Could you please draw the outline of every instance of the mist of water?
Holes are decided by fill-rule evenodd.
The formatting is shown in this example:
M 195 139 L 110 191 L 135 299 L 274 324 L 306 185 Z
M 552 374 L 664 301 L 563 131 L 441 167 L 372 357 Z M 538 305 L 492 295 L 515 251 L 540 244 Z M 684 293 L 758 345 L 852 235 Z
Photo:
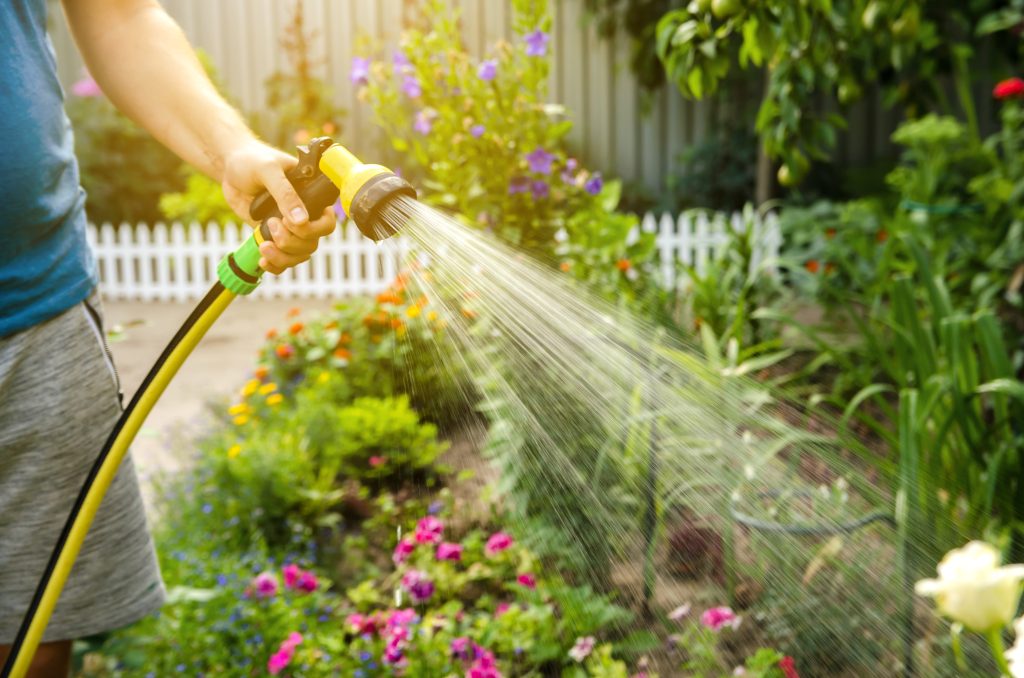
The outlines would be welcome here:
M 598 298 L 567 275 L 413 200 L 391 206 L 384 218 L 413 242 L 418 264 L 408 273 L 447 323 L 447 332 L 459 350 L 436 355 L 439 363 L 470 372 L 482 386 L 482 408 L 493 415 L 486 453 L 500 465 L 509 515 L 525 538 L 532 538 L 544 554 L 574 565 L 581 578 L 637 612 L 623 634 L 687 602 L 695 612 L 730 600 L 747 618 L 737 653 L 757 647 L 767 629 L 773 638 L 818 645 L 799 649 L 819 665 L 801 667 L 801 675 L 899 675 L 909 592 L 896 567 L 895 530 L 884 520 L 848 531 L 849 523 L 878 511 L 892 515 L 893 498 L 881 495 L 865 478 L 865 471 L 834 436 L 808 433 L 793 409 L 770 397 L 760 384 L 709 364 L 700 352 L 614 304 Z M 665 671 L 679 651 L 663 646 L 648 652 Z

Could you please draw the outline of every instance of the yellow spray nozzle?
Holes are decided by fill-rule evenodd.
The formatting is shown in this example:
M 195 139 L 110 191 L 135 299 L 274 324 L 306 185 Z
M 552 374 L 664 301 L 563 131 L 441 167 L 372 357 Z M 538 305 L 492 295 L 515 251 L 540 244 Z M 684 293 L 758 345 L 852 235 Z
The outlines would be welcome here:
M 321 154 L 319 168 L 339 190 L 342 208 L 353 220 L 362 233 L 371 239 L 378 240 L 391 236 L 396 232 L 394 228 L 381 219 L 381 208 L 397 196 L 416 197 L 416 192 L 409 183 L 381 165 L 363 164 L 355 155 L 339 144 L 334 144 Z

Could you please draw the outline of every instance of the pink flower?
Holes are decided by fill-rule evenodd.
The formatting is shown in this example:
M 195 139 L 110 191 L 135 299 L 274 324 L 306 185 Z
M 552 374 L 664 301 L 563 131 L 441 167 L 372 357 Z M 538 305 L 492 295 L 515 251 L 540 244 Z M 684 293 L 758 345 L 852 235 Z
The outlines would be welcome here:
M 103 96 L 103 93 L 98 84 L 92 77 L 86 74 L 86 76 L 74 83 L 71 88 L 72 93 L 76 96 L 86 98 Z
M 461 560 L 463 550 L 463 546 L 460 544 L 447 542 L 443 542 L 437 546 L 436 555 L 437 560 L 446 560 L 457 561 Z
M 431 543 L 436 544 L 441 542 L 444 525 L 439 519 L 433 516 L 427 516 L 420 520 L 417 525 L 414 535 L 414 540 L 418 543 Z
M 366 616 L 356 613 L 347 616 L 345 622 L 351 629 L 354 632 L 360 635 L 372 634 L 376 632 L 378 627 L 379 617 L 377 614 Z
M 785 678 L 800 678 L 795 668 L 795 663 L 793 658 L 789 656 L 784 656 L 778 663 L 779 668 L 783 671 Z
M 508 602 L 503 602 L 498 604 L 495 610 L 495 617 L 499 617 L 505 613 L 509 610 L 511 606 Z
M 397 544 L 393 552 L 392 559 L 396 565 L 400 564 L 406 561 L 413 552 L 415 548 L 415 544 L 409 539 L 402 539 Z
M 517 576 L 517 583 L 531 590 L 536 589 L 536 580 L 535 576 L 531 573 L 524 573 Z
M 450 647 L 452 655 L 464 660 L 469 658 L 469 653 L 470 639 L 467 637 L 458 637 L 452 640 Z
M 716 632 L 727 626 L 734 629 L 739 626 L 741 619 L 729 607 L 723 606 L 711 608 L 702 613 L 700 620 L 704 626 Z
M 411 608 L 396 610 L 390 614 L 386 621 L 386 627 L 391 628 L 406 626 L 412 623 L 416 620 L 417 614 L 415 610 Z
M 1013 97 L 1019 97 L 1024 95 L 1024 80 L 1015 77 L 1001 81 L 993 88 L 993 95 L 996 99 L 1003 100 Z
M 677 621 L 689 615 L 692 608 L 691 603 L 686 603 L 679 606 L 673 610 L 668 614 L 668 618 L 673 621 Z
M 288 564 L 282 568 L 282 576 L 285 587 L 290 589 L 295 588 L 301 574 L 302 574 L 302 570 L 295 564 Z
M 296 632 L 292 632 L 285 641 L 282 641 L 281 648 L 287 648 L 292 650 L 303 641 L 303 637 L 300 633 Z
M 257 596 L 261 598 L 269 598 L 274 596 L 278 591 L 279 586 L 276 577 L 270 573 L 265 572 L 256 576 L 252 583 L 255 589 Z
M 371 456 L 368 461 L 370 466 L 373 468 L 377 468 L 383 465 L 387 462 L 387 456 Z
M 318 587 L 318 581 L 314 573 L 307 571 L 303 571 L 299 577 L 296 588 L 307 593 L 313 593 Z
M 568 655 L 576 662 L 581 663 L 590 655 L 594 648 L 597 640 L 592 636 L 578 637 L 573 647 L 569 650 Z
M 502 532 L 497 532 L 489 538 L 485 546 L 485 555 L 491 557 L 509 548 L 513 545 L 514 541 L 512 537 L 506 533 Z
M 302 635 L 297 632 L 292 632 L 286 640 L 281 643 L 277 652 L 270 657 L 267 667 L 270 674 L 276 675 L 282 671 L 291 661 L 294 655 L 295 649 L 303 640 Z

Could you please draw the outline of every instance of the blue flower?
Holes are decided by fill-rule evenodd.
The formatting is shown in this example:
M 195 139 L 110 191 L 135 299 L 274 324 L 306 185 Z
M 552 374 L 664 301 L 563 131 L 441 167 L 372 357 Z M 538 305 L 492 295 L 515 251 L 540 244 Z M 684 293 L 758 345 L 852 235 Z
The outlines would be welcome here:
M 187 666 L 186 665 L 182 663 L 183 664 L 178 664 L 176 667 L 176 671 L 179 673 L 183 673 L 187 670 Z
M 595 196 L 601 193 L 604 184 L 602 176 L 600 173 L 594 173 L 590 179 L 585 183 L 584 188 L 587 193 Z
M 360 85 L 364 85 L 368 84 L 370 67 L 371 63 L 371 58 L 353 57 L 350 73 L 350 79 L 353 84 Z
M 529 56 L 541 57 L 546 56 L 548 44 L 550 40 L 550 36 L 542 30 L 539 29 L 525 36 L 526 48 L 526 54 Z
M 475 124 L 470 129 L 470 134 L 475 138 L 480 138 L 485 133 L 486 129 L 484 125 L 480 124 Z
M 223 587 L 228 584 L 228 577 L 223 574 L 218 574 L 216 579 L 217 585 Z
M 539 147 L 527 155 L 526 159 L 532 172 L 545 175 L 550 174 L 555 156 L 541 147 Z
M 543 199 L 549 196 L 550 191 L 548 183 L 542 180 L 532 182 L 531 189 L 532 194 L 535 199 Z
M 205 503 L 202 507 L 202 512 L 205 514 L 210 514 L 213 510 L 213 506 L 209 503 Z
M 368 651 L 362 651 L 359 656 L 361 661 L 365 663 L 370 661 L 373 657 L 372 653 Z
M 489 82 L 494 80 L 497 74 L 497 60 L 486 60 L 480 63 L 478 70 L 478 76 L 481 80 Z

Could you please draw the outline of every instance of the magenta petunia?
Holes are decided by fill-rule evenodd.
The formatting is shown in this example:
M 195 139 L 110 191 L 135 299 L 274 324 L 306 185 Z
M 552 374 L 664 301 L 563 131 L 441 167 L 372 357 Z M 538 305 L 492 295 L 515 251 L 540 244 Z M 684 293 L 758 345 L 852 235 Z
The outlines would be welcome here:
M 463 546 L 457 543 L 443 542 L 437 546 L 436 555 L 436 559 L 439 560 L 460 561 L 462 556 Z
M 411 598 L 414 603 L 421 603 L 426 601 L 433 595 L 435 588 L 434 583 L 430 580 L 425 572 L 418 570 L 412 570 L 405 573 L 402 578 L 402 587 L 409 593 Z
M 500 531 L 491 535 L 485 545 L 485 556 L 492 557 L 498 553 L 505 551 L 513 545 L 514 541 L 512 537 L 506 533 Z
M 318 583 L 319 583 L 315 574 L 309 571 L 303 571 L 299 577 L 296 586 L 297 589 L 307 593 L 313 593 L 318 587 Z
M 415 549 L 415 543 L 409 539 L 402 539 L 397 544 L 393 552 L 392 559 L 396 565 L 405 562 Z
M 526 48 L 526 53 L 528 56 L 541 57 L 546 55 L 550 36 L 544 31 L 538 29 L 533 32 L 525 36 Z
M 369 457 L 368 462 L 371 468 L 378 468 L 384 465 L 387 461 L 387 457 L 383 456 L 376 455 Z
M 524 587 L 532 590 L 536 589 L 536 585 L 537 585 L 535 576 L 531 573 L 524 573 L 517 576 L 517 583 Z
M 282 578 L 285 587 L 290 589 L 295 587 L 302 572 L 301 568 L 294 564 L 287 564 L 282 569 Z
M 415 543 L 431 543 L 436 544 L 441 542 L 444 528 L 443 522 L 434 516 L 428 515 L 420 520 L 417 524 L 414 536 Z
M 277 579 L 273 574 L 266 572 L 259 574 L 253 579 L 252 584 L 257 596 L 261 598 L 270 598 L 277 594 L 279 586 Z
M 714 631 L 718 631 L 727 626 L 734 629 L 740 625 L 741 618 L 734 613 L 731 608 L 724 606 L 719 606 L 704 611 L 700 618 L 702 625 Z

